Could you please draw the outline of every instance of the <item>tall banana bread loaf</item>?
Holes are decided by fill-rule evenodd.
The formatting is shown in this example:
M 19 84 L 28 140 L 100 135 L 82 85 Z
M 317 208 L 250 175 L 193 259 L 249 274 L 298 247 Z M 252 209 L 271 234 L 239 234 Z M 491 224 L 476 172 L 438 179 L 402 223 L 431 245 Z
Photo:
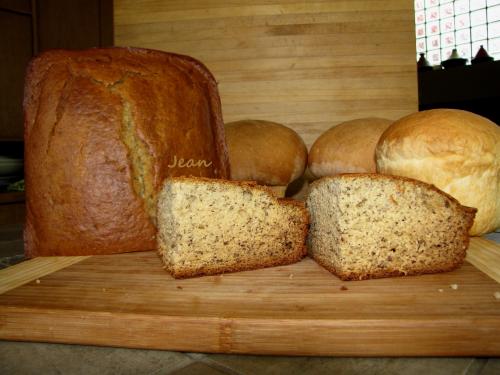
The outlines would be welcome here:
M 357 280 L 402 275 L 411 275 L 450 271 L 460 266 L 464 260 L 469 241 L 468 232 L 472 225 L 476 209 L 462 206 L 455 199 L 431 185 L 413 179 L 377 174 L 345 174 L 332 177 L 325 177 L 313 183 L 306 203 L 312 217 L 308 242 L 310 254 L 320 264 L 344 280 Z
M 179 278 L 255 269 L 298 262 L 306 253 L 305 242 L 308 224 L 308 215 L 303 202 L 277 198 L 266 188 L 247 182 L 226 181 L 211 179 L 178 177 L 167 179 L 158 199 L 158 240 L 159 252 L 167 270 L 172 276 Z
M 25 233 L 25 251 L 27 256 L 103 254 L 155 249 L 155 225 L 156 195 L 163 180 L 168 176 L 190 175 L 223 178 L 230 177 L 219 98 L 215 79 L 201 63 L 189 57 L 144 49 L 108 48 L 79 51 L 54 50 L 43 53 L 30 62 L 26 78 L 24 103 L 25 119 L 25 170 L 27 201 L 27 213 Z

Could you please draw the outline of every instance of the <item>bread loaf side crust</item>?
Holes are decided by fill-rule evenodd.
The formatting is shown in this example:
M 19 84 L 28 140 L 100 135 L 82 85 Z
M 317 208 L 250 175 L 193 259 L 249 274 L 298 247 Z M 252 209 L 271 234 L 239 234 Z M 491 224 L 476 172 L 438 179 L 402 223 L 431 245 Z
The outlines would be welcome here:
M 225 178 L 230 175 L 220 104 L 215 79 L 201 63 L 186 56 L 144 49 L 115 47 L 80 51 L 53 50 L 42 53 L 29 63 L 25 84 L 24 108 L 25 116 L 25 166 L 27 214 L 25 232 L 25 256 L 106 254 L 155 249 L 154 207 L 155 195 L 167 175 L 188 174 Z M 211 167 L 201 164 L 190 169 L 173 163 L 180 158 L 207 159 Z
M 236 267 L 213 267 L 207 266 L 195 271 L 174 271 L 168 268 L 167 270 L 174 278 L 178 279 L 207 276 L 228 273 L 247 271 L 271 267 L 289 265 L 297 262 L 306 256 L 307 252 L 305 245 L 292 250 L 290 256 L 284 258 L 279 261 L 273 260 L 269 258 L 264 258 L 257 264 L 247 266 L 243 265 Z
M 330 272 L 334 274 L 340 279 L 344 281 L 356 281 L 372 279 L 403 276 L 413 276 L 453 271 L 460 267 L 464 262 L 466 251 L 464 250 L 462 256 L 454 258 L 454 260 L 446 267 L 436 267 L 418 271 L 416 270 L 411 270 L 404 272 L 395 270 L 390 272 L 384 271 L 380 271 L 368 273 L 357 273 L 353 272 L 349 273 L 344 273 L 336 269 L 333 265 L 329 264 L 322 259 L 313 255 L 313 259 L 321 266 Z

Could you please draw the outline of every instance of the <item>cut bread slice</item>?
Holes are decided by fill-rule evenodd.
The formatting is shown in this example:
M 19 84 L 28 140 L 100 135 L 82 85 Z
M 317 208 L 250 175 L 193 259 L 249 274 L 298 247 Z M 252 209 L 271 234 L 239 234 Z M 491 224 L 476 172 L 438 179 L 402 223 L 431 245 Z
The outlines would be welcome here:
M 182 278 L 254 269 L 295 263 L 306 255 L 305 243 L 308 224 L 308 215 L 303 202 L 276 198 L 270 191 L 251 182 L 231 181 L 204 178 L 174 177 L 166 180 L 158 198 L 158 250 L 168 272 L 176 278 Z
M 419 181 L 401 177 L 377 174 L 342 174 L 336 176 L 323 178 L 314 182 L 310 187 L 307 203 L 311 218 L 311 224 L 308 240 L 309 254 L 320 264 L 343 280 L 358 280 L 403 275 L 411 275 L 449 271 L 459 267 L 463 262 L 469 242 L 468 231 L 472 225 L 476 209 L 463 206 L 455 199 L 431 185 Z

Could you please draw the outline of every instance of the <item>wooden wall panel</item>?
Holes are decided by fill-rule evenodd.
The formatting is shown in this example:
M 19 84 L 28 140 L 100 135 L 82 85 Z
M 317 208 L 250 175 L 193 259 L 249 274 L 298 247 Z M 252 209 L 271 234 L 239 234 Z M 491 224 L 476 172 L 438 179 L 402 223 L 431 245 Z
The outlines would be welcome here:
M 368 116 L 378 116 L 395 119 L 418 109 L 413 0 L 332 0 L 328 1 L 270 0 L 115 0 L 115 45 L 151 48 L 190 55 L 205 63 L 218 80 L 225 122 L 248 118 L 274 120 L 288 125 L 298 131 L 310 146 L 321 132 L 344 120 Z

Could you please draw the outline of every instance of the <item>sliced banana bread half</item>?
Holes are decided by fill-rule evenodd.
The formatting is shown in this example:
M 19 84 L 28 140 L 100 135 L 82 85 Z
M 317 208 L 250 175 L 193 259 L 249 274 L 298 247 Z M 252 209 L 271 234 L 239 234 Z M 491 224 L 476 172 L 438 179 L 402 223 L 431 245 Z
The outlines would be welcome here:
M 403 275 L 411 275 L 449 271 L 459 267 L 463 262 L 469 242 L 468 232 L 473 223 L 476 209 L 463 206 L 455 199 L 431 185 L 413 179 L 379 174 L 343 174 L 332 177 L 326 177 L 316 181 L 311 185 L 306 204 L 312 217 L 308 240 L 309 254 L 321 265 L 343 280 L 358 280 Z
M 308 225 L 308 215 L 303 202 L 275 198 L 272 192 L 251 182 L 238 182 L 215 179 L 187 177 L 174 177 L 166 180 L 159 195 L 157 216 L 158 222 L 158 250 L 168 272 L 175 278 L 182 278 L 254 269 L 295 263 L 306 255 L 305 243 Z

